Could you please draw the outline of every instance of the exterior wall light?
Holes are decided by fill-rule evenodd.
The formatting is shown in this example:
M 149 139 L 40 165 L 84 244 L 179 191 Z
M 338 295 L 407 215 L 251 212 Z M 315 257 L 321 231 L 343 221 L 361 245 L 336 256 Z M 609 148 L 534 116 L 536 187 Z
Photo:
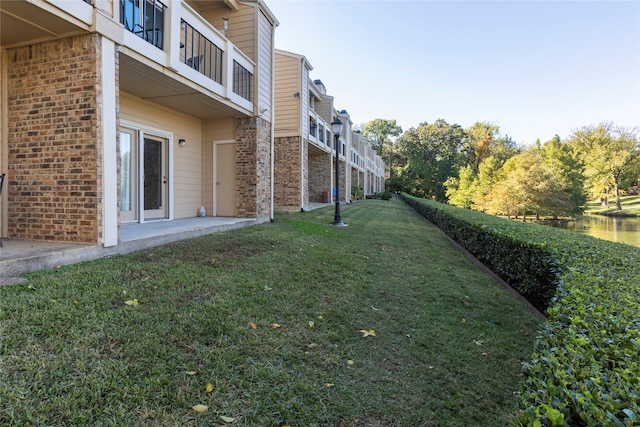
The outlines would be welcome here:
M 180 139 L 179 138 L 178 143 L 180 147 L 185 147 L 186 145 L 187 144 L 185 139 Z

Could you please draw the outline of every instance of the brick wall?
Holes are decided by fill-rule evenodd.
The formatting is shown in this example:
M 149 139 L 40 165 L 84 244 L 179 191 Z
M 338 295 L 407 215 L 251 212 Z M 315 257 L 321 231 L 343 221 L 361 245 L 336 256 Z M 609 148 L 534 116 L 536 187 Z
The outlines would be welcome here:
M 100 60 L 99 39 L 97 35 L 84 35 L 8 50 L 8 187 L 8 234 L 10 238 L 32 240 L 60 241 L 82 243 L 97 243 L 101 232 L 100 202 L 102 197 L 101 154 L 98 101 Z
M 280 211 L 299 211 L 301 207 L 300 194 L 301 196 L 301 166 L 300 162 L 301 156 L 301 138 L 298 136 L 282 137 L 275 138 L 274 173 L 274 204 L 276 209 Z
M 323 202 L 323 192 L 329 192 L 329 201 L 330 201 L 332 164 L 332 155 L 328 153 L 321 154 L 308 154 L 309 164 L 308 174 L 309 178 L 309 201 L 319 203 Z
M 239 217 L 266 219 L 270 217 L 271 195 L 271 123 L 258 117 L 238 119 L 237 132 L 237 185 L 238 201 L 237 211 Z

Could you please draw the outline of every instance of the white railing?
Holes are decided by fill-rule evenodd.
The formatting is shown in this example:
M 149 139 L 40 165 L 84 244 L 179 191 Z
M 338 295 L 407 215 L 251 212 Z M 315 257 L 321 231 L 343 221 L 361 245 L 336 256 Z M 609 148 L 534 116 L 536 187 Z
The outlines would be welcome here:
M 187 4 L 183 1 L 170 1 L 166 10 L 164 38 L 162 45 L 163 49 L 158 48 L 158 43 L 153 44 L 135 34 L 125 30 L 123 37 L 123 44 L 140 55 L 172 70 L 210 91 L 227 99 L 238 106 L 252 113 L 254 112 L 254 103 L 250 98 L 251 92 L 244 91 L 239 94 L 234 92 L 234 78 L 243 78 L 244 88 L 249 77 L 252 88 L 255 83 L 255 63 L 212 25 Z M 192 47 L 193 39 L 186 40 L 185 23 L 188 28 L 197 31 L 199 37 L 221 50 L 221 77 L 202 72 L 203 68 L 196 66 L 195 57 L 202 58 L 206 55 L 204 51 L 194 53 L 190 56 L 185 50 Z M 247 72 L 240 73 L 234 72 L 234 64 L 238 65 Z

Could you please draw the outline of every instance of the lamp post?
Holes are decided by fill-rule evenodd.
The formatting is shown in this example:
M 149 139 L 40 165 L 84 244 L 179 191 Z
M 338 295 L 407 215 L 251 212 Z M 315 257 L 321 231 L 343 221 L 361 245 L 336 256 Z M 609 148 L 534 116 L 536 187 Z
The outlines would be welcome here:
M 331 225 L 338 226 L 347 226 L 347 224 L 343 223 L 341 216 L 340 209 L 339 191 L 340 187 L 339 180 L 339 138 L 343 128 L 343 124 L 337 117 L 331 124 L 334 136 L 335 150 L 335 186 L 336 190 L 335 201 L 335 209 L 334 220 Z

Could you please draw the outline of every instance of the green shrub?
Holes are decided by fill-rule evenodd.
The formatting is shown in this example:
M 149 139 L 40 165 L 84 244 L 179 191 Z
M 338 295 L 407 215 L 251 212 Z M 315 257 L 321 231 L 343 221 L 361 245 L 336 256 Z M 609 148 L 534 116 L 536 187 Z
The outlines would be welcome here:
M 520 395 L 522 409 L 513 419 L 513 425 L 522 426 L 640 426 L 640 260 L 640 252 L 637 248 L 545 226 L 511 221 L 414 197 L 402 195 L 406 202 L 481 260 L 537 306 L 546 309 L 547 321 L 537 340 L 531 361 L 525 364 L 525 377 Z
M 375 193 L 373 197 L 374 199 L 389 200 L 392 198 L 392 193 L 388 191 L 384 191 L 386 192 L 381 192 Z

